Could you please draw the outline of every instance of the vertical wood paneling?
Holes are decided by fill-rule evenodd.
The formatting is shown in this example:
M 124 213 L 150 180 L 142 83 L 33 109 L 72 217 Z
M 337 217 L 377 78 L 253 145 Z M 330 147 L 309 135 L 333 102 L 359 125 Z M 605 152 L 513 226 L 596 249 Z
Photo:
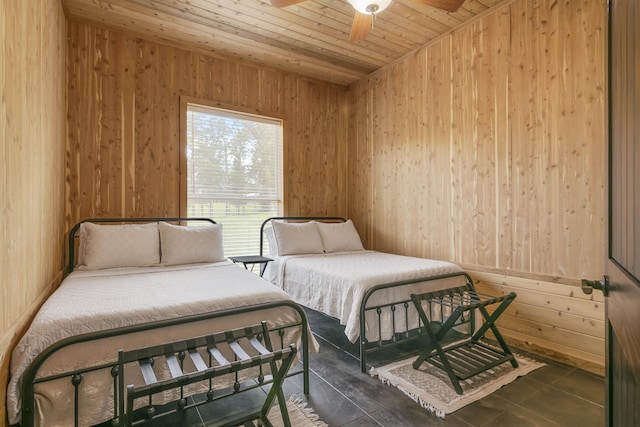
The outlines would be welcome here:
M 285 133 L 296 135 L 290 148 L 285 148 L 285 165 L 287 173 L 285 177 L 285 192 L 288 197 L 285 204 L 287 210 L 291 213 L 296 212 L 301 213 L 306 211 L 308 206 L 316 206 L 317 212 L 329 212 L 334 210 L 336 205 L 342 205 L 346 213 L 346 158 L 347 154 L 345 122 L 346 112 L 346 92 L 327 91 L 325 85 L 302 80 L 295 82 L 295 102 L 299 104 L 298 111 L 286 116 L 292 121 L 285 120 Z M 315 105 L 311 106 L 306 103 L 312 100 Z M 319 110 L 318 105 L 325 106 Z
M 48 0 L 39 2 L 0 2 L 0 210 L 0 240 L 3 244 L 0 248 L 0 398 L 4 403 L 11 350 L 38 307 L 60 281 L 64 258 L 64 165 L 66 86 L 65 70 L 66 48 L 66 27 L 64 14 L 59 0 Z M 6 408 L 2 404 L 0 412 L 0 424 L 4 425 Z
M 349 205 L 349 213 L 372 249 L 453 261 L 472 269 L 507 272 L 506 286 L 520 277 L 538 277 L 575 292 L 580 278 L 597 278 L 603 274 L 605 198 L 605 35 L 603 30 L 606 13 L 604 1 L 517 0 L 351 86 L 349 139 L 351 144 L 349 167 L 351 171 L 350 196 L 366 206 Z M 541 347 L 559 344 L 564 336 L 548 322 L 548 311 L 529 309 L 526 319 L 512 315 L 514 335 L 524 339 L 536 330 L 516 322 L 548 326 Z M 582 357 L 602 360 L 602 349 L 595 351 L 597 340 L 584 338 L 585 348 L 573 350 Z M 580 342 L 581 331 L 572 331 L 567 335 Z M 602 307 L 593 308 L 592 317 L 596 319 Z M 605 335 L 601 327 L 596 334 Z
M 515 257 L 512 269 L 571 277 L 598 276 L 602 274 L 602 263 L 593 262 L 601 259 L 605 228 L 603 218 L 605 146 L 603 142 L 604 128 L 603 102 L 604 98 L 603 70 L 603 20 L 598 18 L 604 7 L 598 2 L 573 2 L 569 5 L 534 7 L 537 2 L 520 1 L 513 4 L 512 18 L 513 38 L 512 88 L 514 96 L 510 97 L 516 189 L 513 198 L 516 223 L 514 227 Z M 522 99 L 530 100 L 523 106 Z
M 187 96 L 262 114 L 275 114 L 284 118 L 285 172 L 285 205 L 289 214 L 346 214 L 346 89 L 276 71 L 210 57 L 85 24 L 70 22 L 69 122 L 68 169 L 70 191 L 67 203 L 69 228 L 78 220 L 90 217 L 123 216 L 174 216 L 180 213 L 179 147 L 180 131 L 180 96 Z
M 364 247 L 372 247 L 372 218 L 371 211 L 372 201 L 371 192 L 372 186 L 368 185 L 371 175 L 371 135 L 370 130 L 371 126 L 370 115 L 371 102 L 367 99 L 370 95 L 365 84 L 351 88 L 349 99 L 349 120 L 348 159 L 359 159 L 363 161 L 354 167 L 350 161 L 347 169 L 348 187 L 349 194 L 347 210 L 351 217 L 359 219 L 355 225 L 361 237 Z
M 389 161 L 391 146 L 389 131 L 391 124 L 389 112 L 389 104 L 394 101 L 390 99 L 389 86 L 394 83 L 389 76 L 391 72 L 386 68 L 383 79 L 380 75 L 379 83 L 373 86 L 371 102 L 372 102 L 371 113 L 369 118 L 372 122 L 372 167 L 375 173 L 371 175 L 371 184 L 373 189 L 371 210 L 373 220 L 372 245 L 383 251 L 391 251 L 390 238 L 391 227 L 379 227 L 384 224 L 385 214 L 394 196 L 394 192 L 390 186 L 394 171 L 386 169 Z M 401 121 L 400 117 L 393 118 Z
M 424 52 L 420 52 L 408 58 L 409 66 L 402 69 L 402 87 L 404 92 L 399 104 L 404 120 L 397 123 L 400 127 L 393 134 L 399 136 L 403 135 L 403 128 L 406 133 L 406 144 L 397 152 L 399 156 L 397 170 L 403 170 L 401 185 L 406 188 L 413 185 L 415 176 L 420 176 L 422 172 L 422 159 L 424 159 L 426 150 L 420 142 L 422 129 L 421 111 L 410 107 L 420 98 L 420 93 L 416 89 L 424 78 L 426 65 Z M 421 203 L 419 198 L 410 197 L 404 192 L 404 200 L 398 203 L 399 207 L 403 207 L 411 212 L 419 212 Z M 414 253 L 421 250 L 422 240 L 416 236 L 403 242 L 404 251 Z M 393 225 L 394 229 L 401 228 L 404 235 L 412 235 L 411 228 L 415 226 L 407 222 L 401 222 Z M 419 221 L 417 226 L 418 230 L 422 229 Z M 395 217 L 399 217 L 397 212 Z
M 603 5 L 592 2 L 564 3 L 520 0 L 458 31 L 446 39 L 352 86 L 351 117 L 365 117 L 370 109 L 370 120 L 356 120 L 350 129 L 350 141 L 357 145 L 371 132 L 371 152 L 355 151 L 350 168 L 372 178 L 354 181 L 352 192 L 357 198 L 367 193 L 373 194 L 369 209 L 376 222 L 411 224 L 404 230 L 387 231 L 373 223 L 373 245 L 402 251 L 409 232 L 415 232 L 421 222 L 451 229 L 451 238 L 443 240 L 448 249 L 436 251 L 458 262 L 552 276 L 575 278 L 600 275 L 602 268 L 596 260 L 602 259 L 604 201 L 604 63 Z M 396 205 L 406 203 L 412 206 L 414 198 L 430 200 L 444 185 L 449 187 L 452 195 L 446 210 L 435 213 L 427 207 L 414 217 Z M 427 132 L 417 144 L 421 149 L 445 154 L 420 174 L 405 161 L 415 156 L 416 121 L 424 121 Z M 420 71 L 426 53 L 427 75 L 421 79 Z M 429 255 L 430 244 L 416 255 Z M 392 217 L 401 212 L 401 220 Z M 450 70 L 450 79 L 443 70 Z M 441 175 L 446 167 L 448 176 Z
M 438 259 L 452 259 L 451 243 L 454 233 L 453 222 L 441 220 L 450 216 L 452 197 L 452 187 L 450 183 L 450 133 L 453 117 L 452 100 L 450 87 L 452 79 L 452 65 L 450 60 L 451 38 L 446 38 L 425 51 L 426 65 L 425 75 L 421 79 L 423 89 L 417 88 L 421 95 L 417 109 L 422 124 L 423 136 L 415 143 L 425 147 L 425 151 L 421 160 L 423 166 L 421 175 L 413 179 L 421 185 L 421 190 L 416 198 L 420 200 L 420 209 L 415 215 L 421 222 L 418 228 L 422 245 L 421 252 L 426 257 Z
M 509 206 L 501 202 L 504 198 L 501 193 L 509 172 L 505 166 L 509 153 L 509 131 L 507 109 L 507 87 L 510 56 L 509 37 L 510 21 L 506 8 L 496 13 L 478 21 L 452 36 L 452 117 L 450 154 L 452 198 L 451 210 L 452 220 L 455 225 L 452 254 L 458 262 L 489 267 L 497 267 L 501 251 L 509 252 L 510 234 L 499 232 L 509 228 Z
M 6 242 L 3 246 L 7 247 L 6 233 L 5 210 L 8 202 L 7 195 L 7 177 L 6 173 L 7 167 L 6 158 L 7 160 L 6 122 L 5 117 L 8 117 L 5 92 L 6 88 L 6 54 L 4 41 L 9 35 L 6 28 L 6 16 L 8 12 L 6 3 L 0 3 L 0 51 L 3 55 L 3 60 L 0 60 L 0 166 L 2 166 L 0 174 L 0 212 L 2 212 L 2 222 L 0 222 L 0 242 Z M 0 301 L 3 301 L 2 306 L 2 314 L 0 314 L 0 333 L 2 336 L 7 329 L 9 324 L 5 314 L 4 301 L 8 301 L 9 289 L 6 282 L 0 282 Z M 7 260 L 6 259 L 6 248 L 0 249 L 0 278 L 6 277 Z M 5 352 L 0 352 L 0 369 L 4 369 L 5 363 L 4 359 L 6 356 Z M 0 374 L 0 387 L 4 387 L 6 383 L 6 374 Z M 4 397 L 4 393 L 0 393 L 0 397 Z

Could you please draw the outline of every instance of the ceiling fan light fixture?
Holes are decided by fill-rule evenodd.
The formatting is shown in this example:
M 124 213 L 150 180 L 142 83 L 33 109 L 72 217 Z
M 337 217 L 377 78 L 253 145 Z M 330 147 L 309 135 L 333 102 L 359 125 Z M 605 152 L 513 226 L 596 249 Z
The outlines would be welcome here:
M 365 15 L 370 14 L 376 14 L 381 12 L 389 6 L 392 0 L 347 0 L 354 8 L 358 12 Z

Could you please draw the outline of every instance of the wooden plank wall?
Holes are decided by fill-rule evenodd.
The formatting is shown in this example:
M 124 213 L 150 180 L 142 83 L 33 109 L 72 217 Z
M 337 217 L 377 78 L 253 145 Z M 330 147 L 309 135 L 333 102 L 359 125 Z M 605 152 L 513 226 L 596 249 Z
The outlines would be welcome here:
M 179 184 L 179 103 L 181 95 L 264 115 L 272 113 L 284 118 L 285 211 L 292 215 L 344 215 L 346 211 L 346 181 L 347 91 L 345 87 L 323 83 L 287 73 L 231 61 L 146 40 L 88 24 L 69 22 L 69 116 L 67 212 L 68 226 L 88 217 L 129 216 L 179 216 L 180 191 Z
M 487 292 L 520 291 L 521 295 L 501 322 L 509 337 L 558 357 L 579 357 L 582 363 L 604 366 L 603 305 L 599 296 L 583 297 L 578 286 L 580 278 L 599 279 L 603 273 L 605 246 L 606 139 L 605 134 L 605 1 L 517 0 L 350 86 L 349 216 L 353 218 L 368 247 L 379 250 L 454 261 L 467 267 Z
M 64 167 L 66 108 L 66 28 L 65 17 L 59 0 L 45 0 L 36 2 L 0 1 L 0 212 L 0 373 L 0 425 L 6 425 L 5 397 L 11 351 L 37 309 L 61 279 L 63 264 L 64 222 L 64 193 L 65 171 Z

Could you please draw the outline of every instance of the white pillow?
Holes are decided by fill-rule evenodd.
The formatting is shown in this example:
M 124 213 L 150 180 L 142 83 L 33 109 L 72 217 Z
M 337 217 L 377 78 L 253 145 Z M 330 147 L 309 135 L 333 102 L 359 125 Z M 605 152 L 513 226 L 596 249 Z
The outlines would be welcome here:
M 360 237 L 351 220 L 347 220 L 346 222 L 336 223 L 329 223 L 317 222 L 317 228 L 321 237 L 325 253 L 329 253 L 343 251 L 357 251 L 364 250 Z
M 160 261 L 160 243 L 157 223 L 114 225 L 99 225 L 88 222 L 83 223 L 84 239 L 81 241 L 79 259 L 83 262 L 78 265 L 78 269 L 89 270 L 123 267 L 138 267 L 159 265 Z
M 190 227 L 173 225 L 165 222 L 160 222 L 159 225 L 162 257 L 161 262 L 162 265 L 173 265 L 225 261 L 224 254 L 222 232 L 222 226 L 218 224 L 202 227 Z
M 288 223 L 277 221 L 273 221 L 272 226 L 278 250 L 278 255 L 314 254 L 323 253 L 323 248 L 322 241 L 315 222 L 293 223 Z
M 264 234 L 266 238 L 268 246 L 268 254 L 273 255 L 278 255 L 278 247 L 274 232 L 273 227 L 268 227 L 264 229 Z
M 86 250 L 86 235 L 85 222 L 81 223 L 77 233 L 79 242 L 78 241 L 77 261 L 76 266 L 80 266 L 84 265 L 84 253 Z

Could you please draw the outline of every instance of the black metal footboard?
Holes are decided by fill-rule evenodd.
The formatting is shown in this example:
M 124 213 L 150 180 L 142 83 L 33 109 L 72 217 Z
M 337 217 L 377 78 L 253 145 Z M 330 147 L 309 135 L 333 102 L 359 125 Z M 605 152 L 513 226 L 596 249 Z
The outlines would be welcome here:
M 103 339 L 179 325 L 214 319 L 277 308 L 291 308 L 299 314 L 300 320 L 295 322 L 282 325 L 270 325 L 269 332 L 279 337 L 279 343 L 273 342 L 274 346 L 282 348 L 289 344 L 284 342 L 285 331 L 292 328 L 301 328 L 301 347 L 302 369 L 297 368 L 290 371 L 287 376 L 303 375 L 304 393 L 309 394 L 309 362 L 308 358 L 309 340 L 309 331 L 307 317 L 302 307 L 293 301 L 284 300 L 279 301 L 179 318 L 169 319 L 161 321 L 107 330 L 70 337 L 51 345 L 36 358 L 25 371 L 22 383 L 22 405 L 21 410 L 22 420 L 21 425 L 25 427 L 35 426 L 35 386 L 51 381 L 66 379 L 73 385 L 74 425 L 79 426 L 79 409 L 82 404 L 82 394 L 79 389 L 84 377 L 87 373 L 102 370 L 108 370 L 113 379 L 113 391 L 112 396 L 105 397 L 113 399 L 113 423 L 118 421 L 118 371 L 117 352 L 114 352 L 114 358 L 112 363 L 84 368 L 75 369 L 67 372 L 36 378 L 39 370 L 49 357 L 62 349 L 75 344 L 86 343 Z M 269 384 L 270 380 L 264 383 Z
M 473 289 L 473 282 L 470 276 L 464 272 L 453 273 L 401 281 L 378 285 L 371 288 L 364 295 L 360 308 L 360 340 L 359 338 L 361 372 L 366 373 L 367 354 L 379 351 L 390 346 L 396 345 L 400 342 L 406 342 L 410 340 L 415 340 L 426 334 L 425 326 L 415 312 L 417 327 L 413 328 L 409 327 L 411 321 L 409 312 L 414 306 L 410 295 L 416 292 L 411 289 L 415 284 L 459 277 L 465 279 L 467 285 Z M 368 306 L 368 301 L 377 293 L 392 288 L 407 287 L 407 299 Z M 374 313 L 375 322 L 368 324 L 370 331 L 373 326 L 378 334 L 368 334 L 378 337 L 372 341 L 368 340 L 367 327 L 367 313 Z M 388 325 L 382 318 L 391 318 L 391 334 L 390 338 L 383 339 L 383 327 Z M 462 320 L 460 324 L 469 323 L 472 331 L 475 327 L 475 318 L 473 314 Z M 396 330 L 396 319 L 404 319 L 404 323 L 407 327 L 401 330 Z M 458 287 L 459 283 L 450 287 Z M 442 318 L 445 314 L 439 313 Z

